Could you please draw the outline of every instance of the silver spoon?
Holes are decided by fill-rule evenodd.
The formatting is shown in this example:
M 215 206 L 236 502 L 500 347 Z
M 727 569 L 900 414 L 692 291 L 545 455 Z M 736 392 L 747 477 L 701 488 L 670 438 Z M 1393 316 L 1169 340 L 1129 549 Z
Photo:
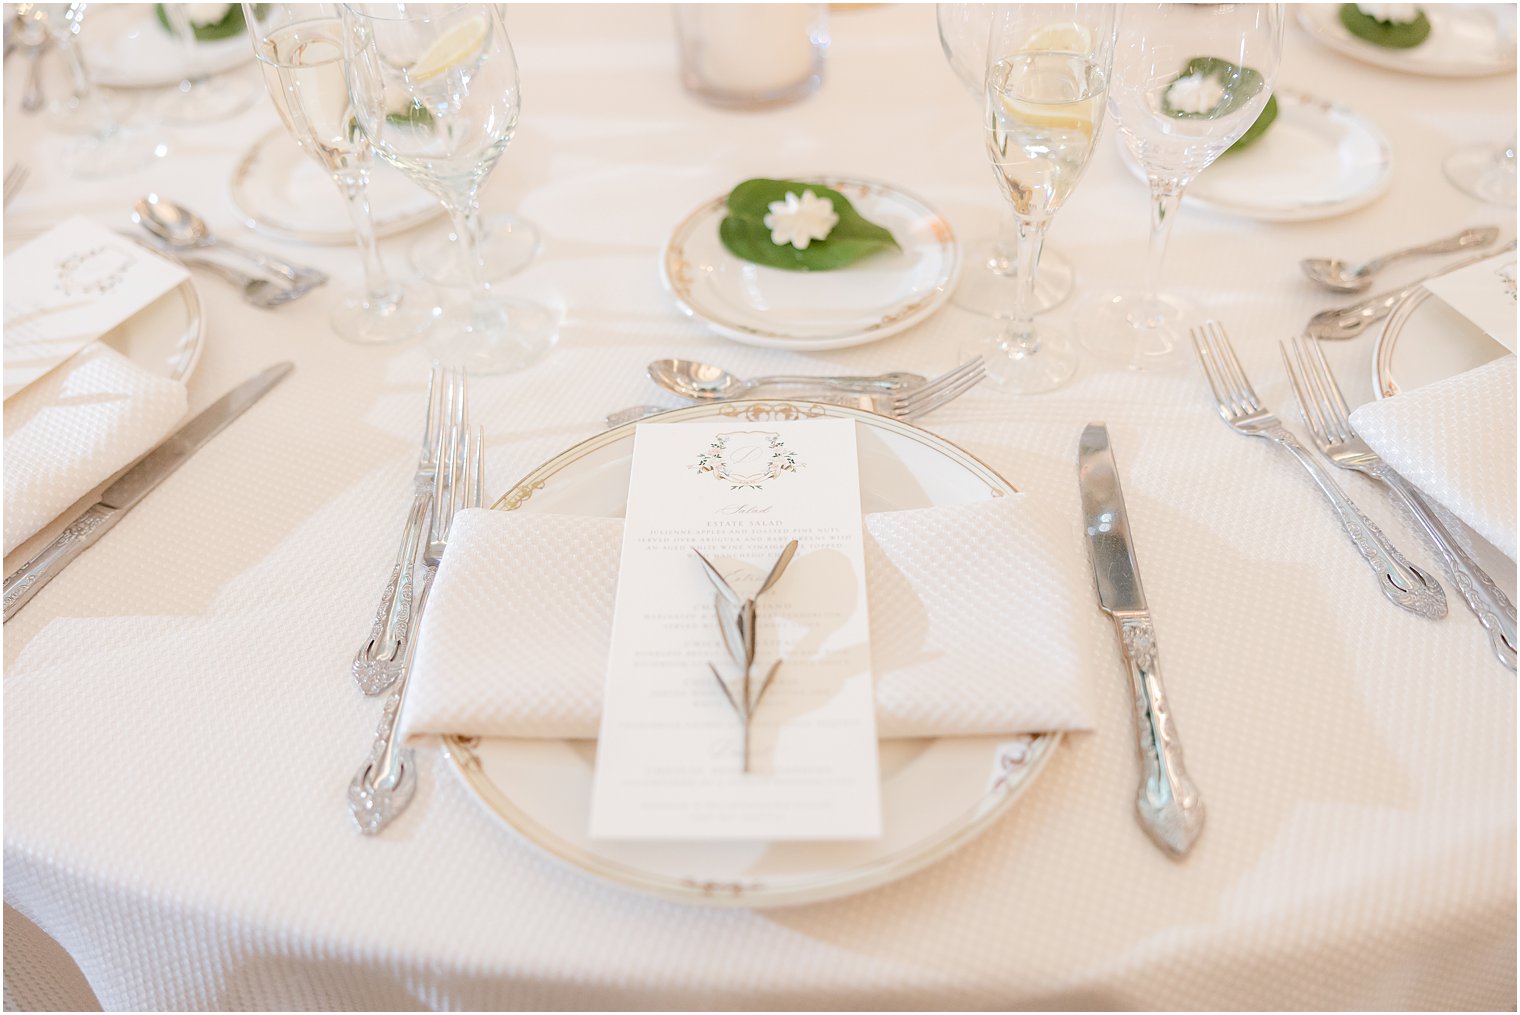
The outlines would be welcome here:
M 895 372 L 872 376 L 838 376 L 776 375 L 743 379 L 717 366 L 680 359 L 665 359 L 651 362 L 647 368 L 650 376 L 658 385 L 675 394 L 694 401 L 711 401 L 735 399 L 756 388 L 767 385 L 802 385 L 838 390 L 877 392 L 891 391 L 924 383 L 925 378 L 918 374 Z
M 1305 330 L 1312 337 L 1319 340 L 1340 340 L 1355 337 L 1372 324 L 1388 316 L 1396 306 L 1428 280 L 1484 260 L 1497 252 L 1486 251 L 1460 260 L 1401 289 L 1377 295 L 1351 305 L 1319 312 L 1310 319 Z M 1512 242 L 1502 249 L 1513 249 L 1516 243 Z
M 201 266 L 239 288 L 243 299 L 250 304 L 263 308 L 273 308 L 300 298 L 322 283 L 325 279 L 296 283 L 248 274 L 212 258 L 172 247 L 155 236 L 142 237 L 119 229 L 121 234 L 136 242 L 157 250 L 184 264 Z
M 1467 228 L 1454 236 L 1394 252 L 1353 267 L 1338 259 L 1310 258 L 1301 261 L 1300 265 L 1305 275 L 1312 281 L 1335 292 L 1350 293 L 1365 291 L 1371 286 L 1375 274 L 1394 261 L 1408 257 L 1450 252 L 1489 245 L 1499 236 L 1499 227 Z
M 326 274 L 313 268 L 295 266 L 255 250 L 241 247 L 215 237 L 203 219 L 189 210 L 156 194 L 151 193 L 134 203 L 133 220 L 173 248 L 204 248 L 219 247 L 243 256 L 263 270 L 282 276 L 297 285 L 313 285 L 326 280 Z

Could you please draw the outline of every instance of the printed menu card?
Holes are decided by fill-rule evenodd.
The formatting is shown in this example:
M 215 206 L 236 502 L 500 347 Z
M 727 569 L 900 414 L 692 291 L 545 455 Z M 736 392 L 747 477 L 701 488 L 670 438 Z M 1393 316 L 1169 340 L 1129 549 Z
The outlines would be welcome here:
M 636 434 L 590 820 L 592 837 L 625 840 L 836 840 L 874 838 L 880 834 L 879 788 L 855 423 L 831 419 L 773 422 L 722 418 L 697 422 L 641 425 Z M 752 603 L 749 648 L 739 615 Z M 751 707 L 747 735 L 744 713 L 746 668 Z
M 1424 286 L 1470 320 L 1511 353 L 1516 351 L 1517 283 L 1517 252 L 1511 249 L 1471 265 L 1428 280 Z

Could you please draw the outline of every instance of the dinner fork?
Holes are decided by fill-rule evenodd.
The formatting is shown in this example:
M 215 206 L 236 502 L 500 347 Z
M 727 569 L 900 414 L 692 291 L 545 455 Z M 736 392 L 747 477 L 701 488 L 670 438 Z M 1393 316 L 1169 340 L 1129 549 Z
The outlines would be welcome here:
M 7 207 L 25 183 L 29 175 L 29 171 L 26 165 L 18 162 L 14 164 L 5 172 L 3 184 L 3 206 Z
M 416 788 L 414 751 L 397 743 L 400 711 L 403 705 L 415 649 L 414 639 L 407 647 L 404 664 L 395 688 L 387 699 L 369 756 L 351 781 L 347 793 L 348 808 L 361 833 L 376 835 L 408 806 Z M 438 566 L 447 547 L 453 519 L 459 508 L 479 508 L 483 502 L 483 431 L 477 431 L 472 447 L 466 420 L 450 423 L 440 455 L 433 494 L 431 532 L 424 552 L 416 612 L 420 619 Z
M 454 422 L 445 414 L 457 406 L 462 412 L 465 378 L 461 371 L 434 366 L 430 376 L 428 394 L 428 409 L 418 462 L 414 475 L 414 497 L 391 570 L 373 621 L 369 637 L 356 654 L 351 669 L 353 679 L 365 695 L 380 694 L 394 684 L 402 669 L 410 640 L 414 590 L 411 564 L 416 559 L 435 483 L 437 458 L 445 422 Z
M 1493 652 L 1506 667 L 1515 671 L 1517 662 L 1516 609 L 1506 595 L 1464 550 L 1418 491 L 1364 442 L 1353 429 L 1344 397 L 1316 341 L 1303 335 L 1280 343 L 1283 360 L 1302 415 L 1320 451 L 1336 466 L 1362 473 L 1384 484 L 1401 500 L 1442 559 L 1448 577 L 1487 632 Z
M 1265 438 L 1284 450 L 1303 466 L 1332 506 L 1349 537 L 1378 578 L 1381 591 L 1396 606 L 1433 620 L 1445 616 L 1447 609 L 1444 592 L 1433 578 L 1409 562 L 1334 482 L 1331 477 L 1259 399 L 1241 367 L 1221 324 L 1211 320 L 1190 332 L 1203 371 L 1214 396 L 1220 416 L 1231 428 L 1244 435 Z

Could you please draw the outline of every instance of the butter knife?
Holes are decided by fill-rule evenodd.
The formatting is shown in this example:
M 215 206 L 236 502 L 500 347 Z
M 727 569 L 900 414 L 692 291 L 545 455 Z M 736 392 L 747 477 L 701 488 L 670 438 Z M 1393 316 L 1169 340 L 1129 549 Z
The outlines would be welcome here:
M 39 554 L 3 580 L 3 622 L 8 622 L 30 598 L 78 555 L 93 544 L 152 490 L 209 440 L 261 398 L 294 368 L 289 361 L 276 364 L 236 386 L 141 458 L 102 492 L 100 500 L 73 519 Z
M 1084 428 L 1079 445 L 1079 482 L 1085 531 L 1101 607 L 1113 619 L 1130 675 L 1134 699 L 1141 770 L 1137 807 L 1139 821 L 1156 844 L 1177 859 L 1186 854 L 1201 831 L 1205 814 L 1201 796 L 1185 770 L 1181 744 L 1172 719 L 1160 671 L 1157 641 L 1143 590 L 1116 467 L 1105 424 L 1093 423 Z

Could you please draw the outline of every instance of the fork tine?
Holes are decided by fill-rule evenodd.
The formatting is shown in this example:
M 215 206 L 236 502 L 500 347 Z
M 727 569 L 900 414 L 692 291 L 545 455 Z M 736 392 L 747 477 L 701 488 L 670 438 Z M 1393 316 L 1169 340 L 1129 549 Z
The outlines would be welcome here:
M 1322 451 L 1331 440 L 1322 418 L 1317 394 L 1299 357 L 1299 352 L 1288 339 L 1280 342 L 1280 351 L 1287 376 L 1303 419 Z
M 1333 381 L 1312 357 L 1312 353 L 1301 340 L 1294 344 L 1294 360 L 1310 393 L 1319 422 L 1316 437 L 1322 436 L 1327 444 L 1342 442 L 1349 437 L 1337 418 L 1333 397 L 1328 390 L 1333 386 Z
M 951 370 L 907 391 L 894 394 L 892 399 L 894 409 L 897 414 L 913 410 L 914 406 L 923 400 L 933 398 L 944 389 L 958 383 L 967 375 L 979 370 L 985 372 L 981 359 L 977 357 L 963 363 Z
M 471 490 L 471 500 L 470 507 L 479 508 L 483 503 L 483 471 L 484 465 L 483 452 L 484 426 L 477 428 L 475 447 L 473 458 L 474 468 L 474 479 Z
M 445 391 L 442 381 L 442 368 L 435 363 L 430 372 L 428 387 L 428 407 L 422 444 L 422 455 L 426 461 L 436 462 L 439 438 L 441 433 L 441 424 Z
M 1210 331 L 1221 364 L 1242 407 L 1249 412 L 1260 411 L 1262 406 L 1251 384 L 1245 374 L 1226 332 L 1221 323 L 1211 320 L 1205 325 Z
M 1231 418 L 1237 412 L 1226 397 L 1221 378 L 1218 377 L 1216 362 L 1207 347 L 1206 339 L 1199 328 L 1190 329 L 1190 335 L 1202 369 L 1215 399 L 1217 411 L 1226 422 L 1230 422 Z
M 1300 335 L 1300 345 L 1305 354 L 1304 359 L 1316 370 L 1327 396 L 1326 411 L 1340 432 L 1342 439 L 1352 439 L 1355 435 L 1349 420 L 1349 409 L 1342 392 L 1317 341 L 1306 335 Z
M 933 398 L 925 402 L 921 402 L 905 411 L 897 414 L 899 419 L 914 420 L 953 400 L 982 381 L 986 375 L 985 368 L 979 365 L 977 369 L 962 376 L 953 384 L 944 388 Z

